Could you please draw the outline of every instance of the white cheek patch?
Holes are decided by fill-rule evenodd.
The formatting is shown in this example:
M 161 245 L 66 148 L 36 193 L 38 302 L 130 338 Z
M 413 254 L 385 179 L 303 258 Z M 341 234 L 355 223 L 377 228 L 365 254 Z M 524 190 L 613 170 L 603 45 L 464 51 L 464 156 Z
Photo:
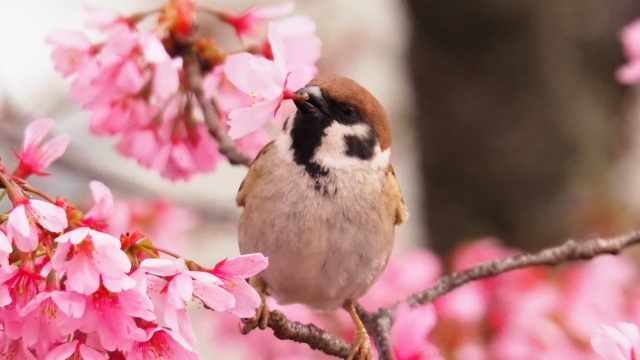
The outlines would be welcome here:
M 387 167 L 389 158 L 389 150 L 382 152 L 377 142 L 374 151 L 374 158 L 366 160 L 344 154 L 346 151 L 345 136 L 355 136 L 363 139 L 369 136 L 372 129 L 365 124 L 345 125 L 334 121 L 325 131 L 320 147 L 316 150 L 313 161 L 327 168 L 368 167 Z

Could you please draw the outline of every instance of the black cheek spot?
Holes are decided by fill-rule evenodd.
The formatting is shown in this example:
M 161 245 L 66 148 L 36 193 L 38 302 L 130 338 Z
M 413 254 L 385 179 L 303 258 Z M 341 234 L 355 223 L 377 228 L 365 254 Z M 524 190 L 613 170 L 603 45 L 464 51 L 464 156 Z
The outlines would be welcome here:
M 346 149 L 345 153 L 347 156 L 356 157 L 363 160 L 368 160 L 373 157 L 376 144 L 376 139 L 371 131 L 365 138 L 361 138 L 355 135 L 347 135 L 343 138 L 346 145 Z

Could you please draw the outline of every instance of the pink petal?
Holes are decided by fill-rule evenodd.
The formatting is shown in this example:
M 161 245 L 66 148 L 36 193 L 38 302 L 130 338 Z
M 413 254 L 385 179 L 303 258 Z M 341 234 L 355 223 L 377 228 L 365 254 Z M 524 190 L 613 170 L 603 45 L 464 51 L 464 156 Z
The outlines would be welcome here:
M 91 229 L 87 227 L 75 229 L 57 237 L 54 241 L 60 243 L 72 242 L 70 244 L 77 245 L 82 241 L 88 236 Z
M 616 72 L 616 77 L 619 82 L 630 85 L 640 82 L 640 59 L 635 59 L 620 67 Z
M 65 151 L 69 145 L 70 138 L 69 134 L 61 134 L 50 140 L 40 147 L 39 157 L 41 169 L 36 169 L 41 171 L 45 169 L 55 161 L 60 158 Z
M 14 230 L 24 237 L 29 236 L 31 228 L 26 214 L 25 205 L 19 205 L 10 212 L 8 222 L 8 229 L 10 237 L 12 230 Z
M 34 151 L 29 149 L 37 148 L 44 138 L 54 126 L 55 122 L 52 118 L 41 118 L 34 121 L 25 129 L 25 133 L 23 145 L 22 149 L 23 153 L 29 151 Z
M 11 304 L 12 300 L 9 290 L 7 286 L 3 284 L 0 284 L 0 307 L 3 307 L 8 305 Z
M 91 190 L 94 201 L 95 202 L 93 206 L 85 215 L 85 219 L 104 220 L 112 214 L 113 210 L 113 196 L 110 190 L 107 186 L 102 183 L 98 181 L 91 181 L 89 185 Z
M 173 261 L 167 259 L 155 258 L 151 258 L 145 259 L 140 263 L 140 269 L 147 273 L 162 276 L 172 276 L 180 273 L 188 269 L 187 268 L 184 262 L 184 259 L 180 258 Z
M 154 64 L 170 61 L 171 59 L 164 46 L 156 34 L 150 32 L 148 33 L 142 33 L 140 41 L 142 46 L 143 54 L 146 60 L 151 63 L 156 63 Z
M 169 60 L 159 63 L 155 65 L 153 79 L 153 95 L 156 100 L 161 103 L 168 101 L 171 97 L 177 93 L 179 86 L 179 75 L 178 68 L 173 60 L 169 59 Z
M 129 94 L 134 94 L 138 93 L 141 89 L 145 82 L 143 75 L 139 67 L 132 61 L 127 61 L 121 66 L 119 74 L 116 79 L 116 83 L 119 89 Z
M 67 274 L 66 289 L 74 291 L 86 295 L 90 295 L 96 292 L 100 285 L 100 274 L 90 261 L 89 259 L 74 259 L 68 263 Z
M 263 6 L 256 8 L 253 12 L 253 14 L 258 17 L 267 18 L 272 18 L 288 14 L 292 12 L 295 6 L 294 1 L 285 1 L 267 6 Z
M 90 347 L 83 344 L 80 344 L 79 349 L 80 354 L 83 360 L 104 360 L 105 358 L 105 354 L 100 352 L 95 349 Z
M 120 249 L 121 244 L 119 239 L 109 234 L 93 230 L 89 230 L 89 235 L 91 235 L 92 240 L 97 248 L 105 249 L 108 248 L 113 248 Z
M 49 44 L 60 46 L 68 48 L 74 48 L 87 51 L 91 46 L 91 42 L 87 36 L 83 32 L 67 29 L 58 29 L 48 34 L 45 41 Z
M 50 351 L 45 358 L 45 360 L 54 360 L 67 359 L 74 353 L 76 349 L 78 344 L 78 340 L 73 340 L 70 342 L 62 343 Z
M 399 358 L 404 359 L 412 359 L 421 354 L 425 346 L 429 347 L 430 343 L 428 338 L 436 323 L 436 315 L 434 306 L 431 304 L 411 308 L 406 304 L 400 304 L 397 308 L 393 325 L 391 331 L 394 349 Z
M 236 299 L 235 306 L 227 311 L 239 317 L 250 317 L 254 315 L 256 309 L 260 304 L 261 300 L 254 288 L 245 281 L 234 282 L 233 287 L 229 290 Z
M 203 301 L 204 304 L 216 311 L 223 311 L 234 307 L 235 303 L 235 297 L 230 293 L 217 285 L 196 280 L 193 283 L 193 294 Z
M 232 138 L 236 139 L 255 131 L 265 124 L 269 121 L 274 119 L 275 112 L 282 99 L 280 97 L 272 100 L 259 102 L 251 106 L 233 110 L 229 115 L 229 134 Z
M 170 281 L 168 289 L 168 293 L 171 294 L 171 303 L 175 309 L 179 309 L 184 307 L 184 301 L 192 300 L 193 292 L 193 282 L 191 278 L 185 274 L 182 273 L 177 275 Z
M 220 266 L 219 270 L 234 277 L 241 278 L 247 278 L 256 275 L 268 266 L 268 258 L 259 253 L 251 254 L 242 255 L 224 262 L 223 266 Z
M 246 53 L 240 53 L 228 57 L 224 66 L 224 71 L 229 81 L 248 96 L 256 101 L 267 100 L 273 99 L 281 95 L 283 91 L 286 73 L 282 72 L 278 65 L 272 61 Z
M 45 201 L 37 200 L 30 200 L 29 206 L 37 212 L 39 216 L 37 220 L 42 227 L 54 233 L 58 233 L 64 230 L 68 225 L 66 214 L 65 210 L 55 205 Z
M 11 242 L 4 232 L 0 231 L 0 252 L 11 253 L 13 249 L 12 250 Z
M 83 315 L 85 308 L 86 303 L 84 297 L 80 294 L 74 292 L 60 291 L 52 291 L 51 298 L 53 301 L 63 313 L 74 318 L 79 318 Z
M 283 40 L 276 25 L 270 22 L 268 30 L 268 37 L 272 52 L 275 63 L 279 70 L 281 74 L 287 74 L 287 68 L 285 54 L 285 49 Z

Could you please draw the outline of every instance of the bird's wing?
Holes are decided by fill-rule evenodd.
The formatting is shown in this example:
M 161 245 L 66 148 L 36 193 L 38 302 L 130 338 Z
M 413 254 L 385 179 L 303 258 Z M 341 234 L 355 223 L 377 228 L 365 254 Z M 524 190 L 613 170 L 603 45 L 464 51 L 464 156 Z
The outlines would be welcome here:
M 257 155 L 249 169 L 247 174 L 241 184 L 236 197 L 236 202 L 239 207 L 244 207 L 246 202 L 246 198 L 250 195 L 254 188 L 256 183 L 264 173 L 264 157 L 262 156 L 272 148 L 274 142 L 272 141 L 263 147 L 263 148 Z
M 386 201 L 389 208 L 390 213 L 395 214 L 395 225 L 399 225 L 408 218 L 408 212 L 405 206 L 402 194 L 394 172 L 393 168 L 390 164 L 387 169 L 387 173 L 384 186 L 384 193 L 386 197 Z

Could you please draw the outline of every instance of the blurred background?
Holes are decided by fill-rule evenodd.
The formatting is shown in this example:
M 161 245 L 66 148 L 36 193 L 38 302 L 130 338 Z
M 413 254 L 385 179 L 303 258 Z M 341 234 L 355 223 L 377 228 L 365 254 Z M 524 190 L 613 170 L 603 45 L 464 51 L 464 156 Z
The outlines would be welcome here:
M 343 74 L 360 82 L 379 98 L 392 117 L 393 143 L 392 160 L 412 217 L 399 230 L 397 250 L 426 246 L 445 256 L 457 243 L 484 236 L 496 236 L 509 245 L 528 250 L 538 249 L 571 238 L 614 234 L 638 227 L 640 216 L 640 91 L 617 84 L 613 72 L 625 62 L 618 36 L 620 28 L 640 15 L 640 2 L 634 0 L 584 1 L 488 0 L 482 1 L 436 0 L 298 1 L 295 14 L 310 16 L 317 24 L 317 33 L 323 43 L 320 72 Z M 236 225 L 239 212 L 233 199 L 247 169 L 222 164 L 214 174 L 196 176 L 192 181 L 173 183 L 115 153 L 112 138 L 97 138 L 88 132 L 87 114 L 65 97 L 68 84 L 54 71 L 44 39 L 50 31 L 60 28 L 82 29 L 84 5 L 107 6 L 125 13 L 159 7 L 163 1 L 114 1 L 40 0 L 18 1 L 0 0 L 0 156 L 10 169 L 17 163 L 9 151 L 20 147 L 25 125 L 36 117 L 49 116 L 58 121 L 54 133 L 71 133 L 71 144 L 65 155 L 50 168 L 51 178 L 33 178 L 31 182 L 48 193 L 86 202 L 89 197 L 88 181 L 95 179 L 106 183 L 123 201 L 139 197 L 161 198 L 180 207 L 180 212 L 163 212 L 166 204 L 138 202 L 129 208 L 141 222 L 162 212 L 165 222 L 181 222 L 190 242 L 183 252 L 206 264 L 237 254 Z M 266 1 L 198 1 L 203 5 L 240 10 Z

